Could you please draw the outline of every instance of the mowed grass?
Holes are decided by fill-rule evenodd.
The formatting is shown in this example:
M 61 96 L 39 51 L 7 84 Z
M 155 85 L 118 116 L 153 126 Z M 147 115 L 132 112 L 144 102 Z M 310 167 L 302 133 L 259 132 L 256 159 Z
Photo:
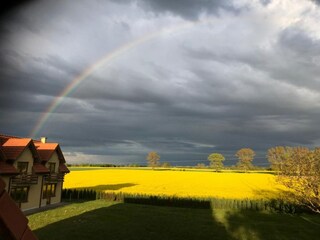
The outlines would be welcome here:
M 109 202 L 102 200 L 97 200 L 81 203 L 74 203 L 55 209 L 35 214 L 28 216 L 29 220 L 29 225 L 40 240 L 88 239 L 92 240 L 101 239 L 149 240 L 178 239 L 190 240 L 199 239 L 246 239 L 259 240 L 294 239 L 305 240 L 319 239 L 320 233 L 320 218 L 316 215 L 301 215 L 275 214 L 253 211 L 236 211 L 163 207 Z
M 139 194 L 184 197 L 199 197 L 204 198 L 208 197 L 223 198 L 241 199 L 250 198 L 248 199 L 274 198 L 278 197 L 280 192 L 286 189 L 275 182 L 275 176 L 269 173 L 261 173 L 251 172 L 247 173 L 225 172 L 191 171 L 152 170 L 108 168 L 105 169 L 93 170 L 84 169 L 83 171 L 73 171 L 65 176 L 64 188 L 90 188 L 98 190 L 128 193 L 133 194 Z

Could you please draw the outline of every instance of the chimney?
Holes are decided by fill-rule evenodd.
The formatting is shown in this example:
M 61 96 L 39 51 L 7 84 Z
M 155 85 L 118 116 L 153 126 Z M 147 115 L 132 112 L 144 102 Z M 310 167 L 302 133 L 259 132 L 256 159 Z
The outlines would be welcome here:
M 42 143 L 46 143 L 47 137 L 41 137 L 41 141 Z

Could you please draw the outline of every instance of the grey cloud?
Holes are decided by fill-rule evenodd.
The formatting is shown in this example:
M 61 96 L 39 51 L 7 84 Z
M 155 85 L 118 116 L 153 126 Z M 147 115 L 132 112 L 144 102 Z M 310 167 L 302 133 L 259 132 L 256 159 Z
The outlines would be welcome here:
M 64 89 L 68 79 L 75 74 L 73 67 L 69 67 L 67 63 L 58 57 L 50 56 L 47 58 L 33 57 L 20 54 L 14 51 L 2 50 L 2 58 L 0 59 L 1 97 L 2 100 L 0 104 L 3 108 L 10 110 L 15 109 L 28 110 L 34 112 L 43 111 L 58 94 Z
M 279 37 L 279 44 L 284 47 L 296 54 L 296 57 L 310 57 L 319 56 L 320 54 L 320 41 L 316 39 L 312 39 L 302 30 L 295 27 L 290 27 L 282 31 Z
M 271 0 L 260 0 L 261 4 L 265 6 L 271 3 L 273 1 Z
M 207 14 L 209 15 L 214 14 L 218 14 L 220 10 L 230 11 L 236 13 L 240 11 L 240 7 L 235 7 L 234 1 L 230 0 L 217 0 L 213 1 L 209 0 L 199 0 L 195 1 L 191 0 L 177 0 L 173 1 L 167 0 L 137 0 L 138 5 L 157 14 L 162 13 L 170 13 L 174 15 L 178 15 L 182 17 L 190 20 L 194 20 L 198 18 L 202 14 Z M 123 0 L 115 2 L 125 3 L 132 2 L 131 0 Z M 269 0 L 261 0 L 262 4 L 268 4 Z
M 320 4 L 320 0 L 310 0 L 312 1 L 316 3 L 316 4 Z
M 216 25 L 202 24 L 175 34 L 164 34 L 134 48 L 93 72 L 82 82 L 74 92 L 64 99 L 62 103 L 51 115 L 39 134 L 48 136 L 50 141 L 60 142 L 64 150 L 74 157 L 78 154 L 96 156 L 99 161 L 105 156 L 113 161 L 136 162 L 144 163 L 147 152 L 153 150 L 159 151 L 162 161 L 192 165 L 200 161 L 206 162 L 207 155 L 213 151 L 221 151 L 230 157 L 230 164 L 235 163 L 234 152 L 241 147 L 251 147 L 258 152 L 262 164 L 266 148 L 276 145 L 302 145 L 313 146 L 320 138 L 317 128 L 320 119 L 318 94 L 319 90 L 319 41 L 313 38 L 301 27 L 289 27 L 272 36 L 256 29 L 269 29 L 269 24 L 278 29 L 273 15 L 256 25 L 252 24 L 258 14 L 268 8 L 261 8 L 255 13 L 254 5 L 247 11 L 253 15 L 227 14 L 219 9 L 230 10 L 234 8 L 230 1 L 123 1 L 110 2 L 96 1 L 99 5 L 81 1 L 74 7 L 65 3 L 53 1 L 50 6 L 44 3 L 24 9 L 2 24 L 4 36 L 0 49 L 0 75 L 1 79 L 0 98 L 0 120 L 1 132 L 20 136 L 28 135 L 42 113 L 71 81 L 98 60 L 140 37 L 168 25 L 182 24 L 198 18 L 201 14 L 218 15 Z M 267 49 L 259 45 L 265 37 L 273 36 Z M 41 8 L 41 14 L 32 15 Z M 49 17 L 45 14 L 51 6 Z M 267 5 L 269 0 L 260 2 Z
M 169 13 L 177 14 L 183 17 L 190 19 L 194 19 L 198 18 L 201 13 L 217 13 L 219 9 L 235 10 L 231 1 L 221 0 L 214 1 L 208 0 L 200 0 L 196 1 L 190 0 L 184 1 L 186 0 L 178 0 L 174 1 L 168 0 L 141 0 L 148 6 L 149 6 L 157 12 L 158 11 L 171 12 Z
M 236 50 L 223 52 L 205 48 L 199 49 L 186 48 L 184 49 L 187 55 L 194 58 L 205 61 L 215 61 L 224 64 L 228 64 L 232 63 L 237 65 L 241 64 L 246 65 L 255 70 L 261 71 L 267 74 L 275 80 L 283 81 L 289 84 L 309 89 L 310 91 L 320 90 L 320 83 L 319 79 L 320 69 L 320 41 L 315 39 L 311 39 L 306 33 L 294 27 L 291 27 L 284 30 L 280 33 L 277 41 L 273 47 L 275 49 L 271 51 L 264 50 L 253 45 L 252 48 L 244 53 Z M 196 74 L 200 74 L 198 69 Z

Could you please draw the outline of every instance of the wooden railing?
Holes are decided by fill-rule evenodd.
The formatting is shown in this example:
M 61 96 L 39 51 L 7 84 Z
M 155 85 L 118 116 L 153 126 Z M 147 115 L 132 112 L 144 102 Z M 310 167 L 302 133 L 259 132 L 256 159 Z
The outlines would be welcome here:
M 37 184 L 38 182 L 38 176 L 33 174 L 21 174 L 12 178 L 11 183 L 14 185 L 30 185 Z
M 50 174 L 45 176 L 44 179 L 46 183 L 54 183 L 63 182 L 64 180 L 64 175 L 66 174 L 60 173 L 52 173 Z

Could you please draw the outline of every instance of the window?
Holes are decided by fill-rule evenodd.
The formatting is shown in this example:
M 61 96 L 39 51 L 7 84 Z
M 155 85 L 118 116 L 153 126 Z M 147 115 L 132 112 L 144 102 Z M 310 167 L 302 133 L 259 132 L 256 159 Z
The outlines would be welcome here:
M 22 174 L 27 174 L 28 170 L 28 162 L 18 162 L 17 164 L 17 168 L 21 175 Z
M 55 197 L 56 193 L 56 184 L 45 184 L 43 188 L 43 197 L 44 199 L 50 197 Z
M 28 197 L 29 187 L 15 187 L 11 189 L 10 194 L 11 197 L 14 201 L 19 202 L 26 202 L 28 201 Z
M 54 173 L 55 171 L 55 165 L 57 164 L 53 163 L 49 163 L 49 167 L 50 173 Z

